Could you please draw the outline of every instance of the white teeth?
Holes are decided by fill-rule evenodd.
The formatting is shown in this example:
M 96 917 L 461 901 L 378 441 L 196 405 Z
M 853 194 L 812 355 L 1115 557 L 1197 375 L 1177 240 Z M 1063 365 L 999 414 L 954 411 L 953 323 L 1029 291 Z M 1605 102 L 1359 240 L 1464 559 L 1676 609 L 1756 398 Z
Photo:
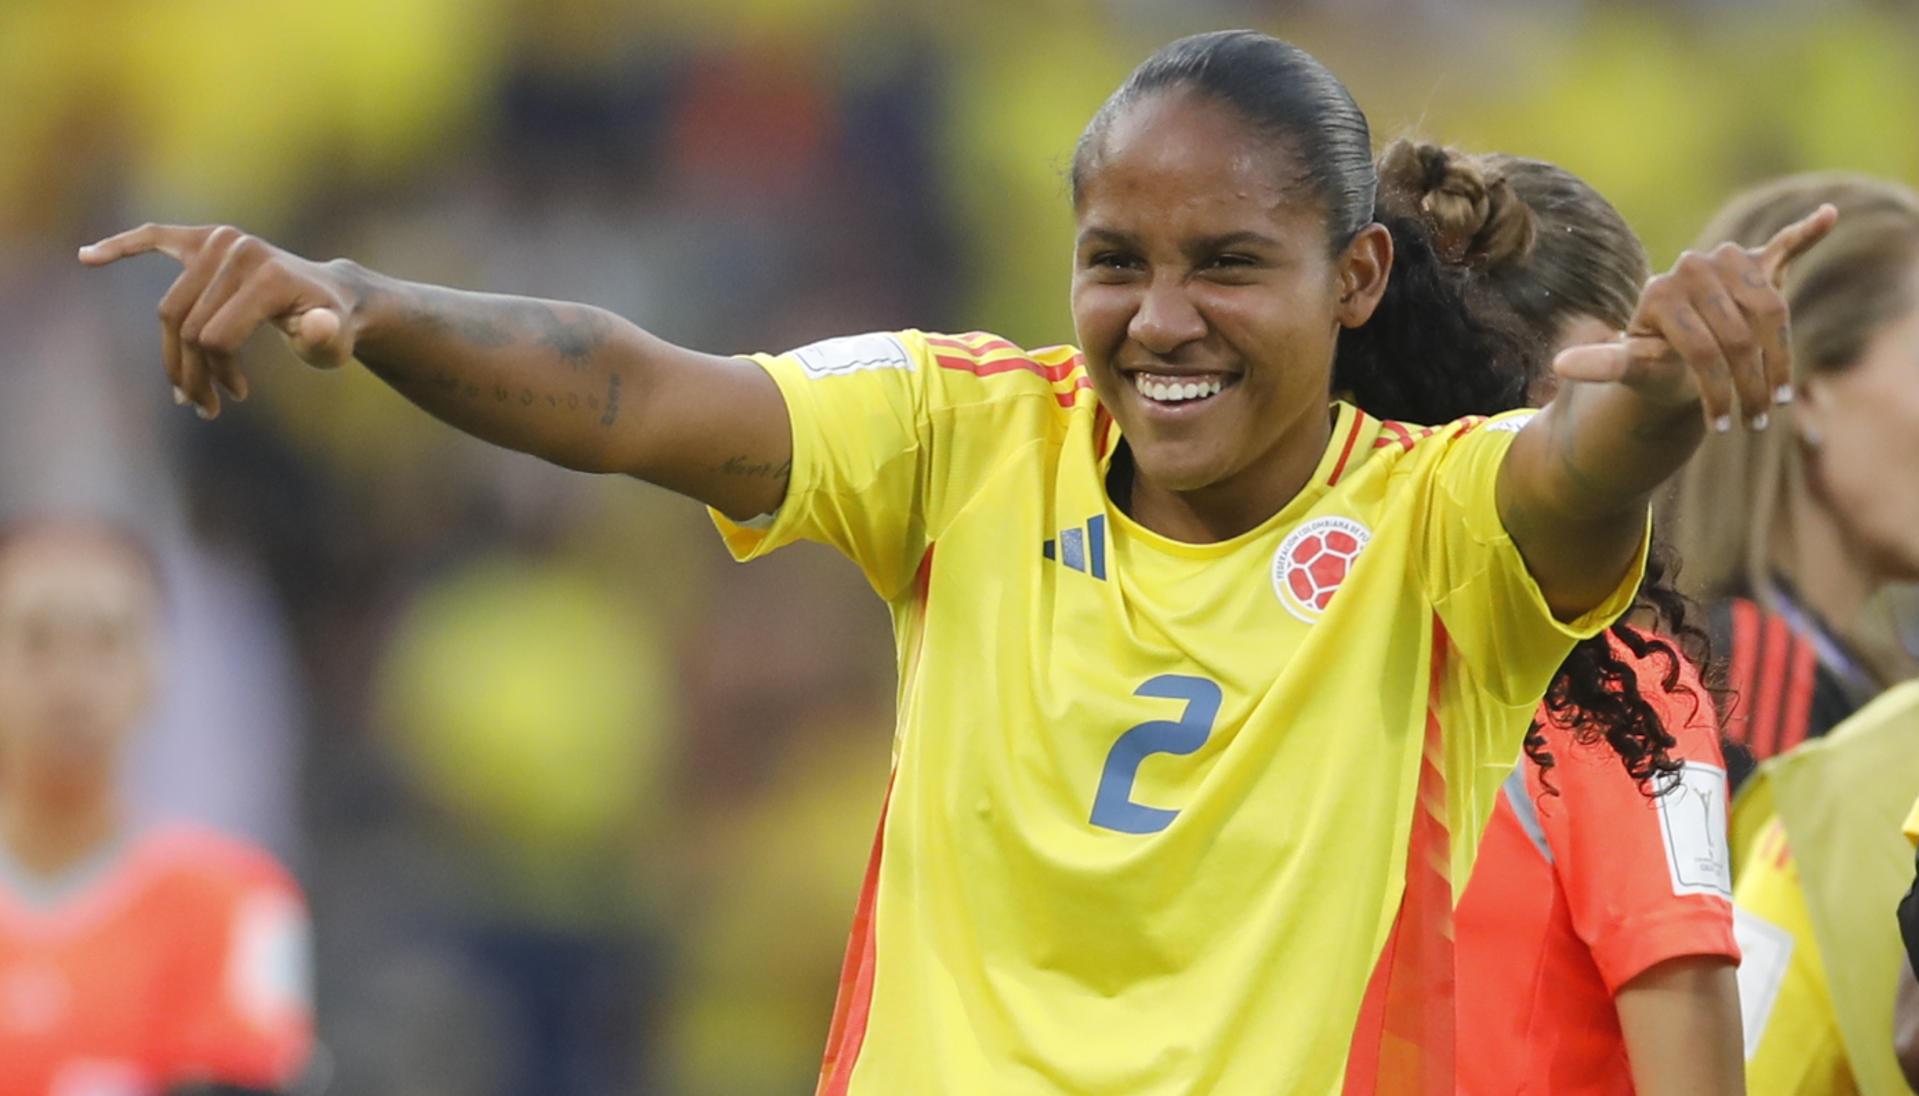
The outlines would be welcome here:
M 1181 381 L 1175 378 L 1169 382 L 1155 379 L 1144 373 L 1135 375 L 1136 390 L 1143 396 L 1161 402 L 1180 402 L 1213 396 L 1223 390 L 1224 381 L 1218 378 L 1211 378 L 1195 381 Z

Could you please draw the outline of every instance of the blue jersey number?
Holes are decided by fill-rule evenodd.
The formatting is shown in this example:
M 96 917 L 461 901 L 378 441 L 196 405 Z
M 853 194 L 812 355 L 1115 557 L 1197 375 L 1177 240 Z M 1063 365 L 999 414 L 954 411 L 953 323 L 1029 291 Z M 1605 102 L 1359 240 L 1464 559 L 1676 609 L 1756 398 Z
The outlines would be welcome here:
M 1198 750 L 1208 739 L 1223 699 L 1220 687 L 1209 679 L 1168 673 L 1148 680 L 1135 692 L 1135 696 L 1181 700 L 1187 704 L 1178 721 L 1162 720 L 1142 723 L 1125 731 L 1112 747 L 1103 768 L 1090 819 L 1093 825 L 1123 833 L 1148 834 L 1164 830 L 1179 812 L 1137 804 L 1131 797 L 1137 771 L 1144 758 L 1154 754 L 1188 755 Z

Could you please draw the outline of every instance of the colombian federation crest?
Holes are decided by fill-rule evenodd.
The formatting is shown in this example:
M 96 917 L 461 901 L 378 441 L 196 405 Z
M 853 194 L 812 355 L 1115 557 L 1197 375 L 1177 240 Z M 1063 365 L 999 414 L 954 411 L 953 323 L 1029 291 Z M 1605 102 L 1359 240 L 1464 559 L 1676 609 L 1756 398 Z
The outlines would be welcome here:
M 1283 540 L 1275 555 L 1272 566 L 1272 580 L 1276 594 L 1287 610 L 1302 621 L 1313 624 L 1325 610 L 1371 536 L 1370 530 L 1359 522 L 1345 517 L 1323 516 L 1302 523 Z

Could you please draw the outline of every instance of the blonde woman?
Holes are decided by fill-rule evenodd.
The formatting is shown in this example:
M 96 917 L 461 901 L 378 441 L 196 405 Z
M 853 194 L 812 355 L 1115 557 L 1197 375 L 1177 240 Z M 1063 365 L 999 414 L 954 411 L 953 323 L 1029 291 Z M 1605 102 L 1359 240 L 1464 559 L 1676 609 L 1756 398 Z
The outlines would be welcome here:
M 1762 435 L 1709 438 L 1680 477 L 1664 530 L 1680 543 L 1687 569 L 1731 633 L 1714 644 L 1730 663 L 1727 731 L 1761 759 L 1735 806 L 1733 826 L 1750 1092 L 1789 1094 L 1905 1091 L 1889 1039 L 1900 954 L 1893 907 L 1911 879 L 1912 854 L 1898 833 L 1919 783 L 1919 685 L 1892 690 L 1862 708 L 1893 672 L 1861 641 L 1860 617 L 1884 586 L 1919 576 L 1919 344 L 1919 196 L 1901 185 L 1856 176 L 1814 175 L 1783 179 L 1735 199 L 1701 234 L 1710 240 L 1764 238 L 1769 228 L 1828 203 L 1841 209 L 1840 227 L 1783 284 L 1791 307 L 1795 399 Z
M 1790 219 L 1790 211 L 1829 202 L 1841 208 L 1843 224 L 1812 261 L 1796 268 L 1786 290 L 1792 303 L 1796 401 L 1769 430 L 1708 437 L 1658 505 L 1658 522 L 1685 562 L 1681 587 L 1710 606 L 1714 651 L 1728 663 L 1726 734 L 1745 749 L 1728 751 L 1734 787 L 1740 787 L 1757 762 L 1824 734 L 1914 667 L 1894 636 L 1889 609 L 1877 599 L 1890 584 L 1919 580 L 1919 493 L 1906 487 L 1919 472 L 1919 370 L 1911 362 L 1919 321 L 1912 314 L 1914 237 L 1919 225 L 1919 196 L 1904 186 L 1859 176 L 1828 174 L 1787 178 L 1735 198 L 1700 234 L 1701 241 L 1746 240 Z

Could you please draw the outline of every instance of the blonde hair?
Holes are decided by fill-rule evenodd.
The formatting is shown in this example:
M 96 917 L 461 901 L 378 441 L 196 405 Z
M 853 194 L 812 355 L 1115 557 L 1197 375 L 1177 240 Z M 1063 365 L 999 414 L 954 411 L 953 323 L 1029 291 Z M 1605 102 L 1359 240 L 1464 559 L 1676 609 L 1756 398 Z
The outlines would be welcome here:
M 1858 361 L 1875 333 L 1914 307 L 1913 272 L 1919 261 L 1919 195 L 1899 184 L 1858 175 L 1822 173 L 1780 179 L 1735 197 L 1703 230 L 1696 245 L 1702 249 L 1729 241 L 1748 247 L 1762 246 L 1774 233 L 1829 202 L 1841 213 L 1833 233 L 1790 267 L 1784 288 L 1791 314 L 1794 381 L 1847 370 Z M 1766 432 L 1737 431 L 1709 436 L 1659 501 L 1657 518 L 1685 561 L 1679 582 L 1687 594 L 1704 601 L 1744 595 L 1774 608 L 1771 578 L 1780 566 L 1771 553 L 1771 539 L 1793 486 L 1801 481 L 1800 437 L 1788 406 L 1773 410 L 1774 426 Z M 1875 640 L 1860 645 L 1867 656 L 1883 647 Z M 1831 620 L 1831 626 L 1846 632 L 1855 622 Z

